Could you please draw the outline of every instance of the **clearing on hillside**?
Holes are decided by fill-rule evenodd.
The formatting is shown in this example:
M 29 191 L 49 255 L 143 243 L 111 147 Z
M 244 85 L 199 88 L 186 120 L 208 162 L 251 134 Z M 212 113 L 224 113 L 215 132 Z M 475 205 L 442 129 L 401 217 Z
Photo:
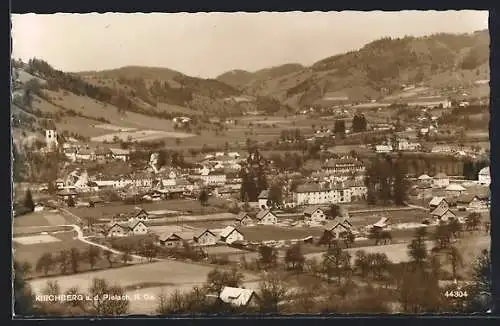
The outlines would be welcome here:
M 58 242 L 62 240 L 50 235 L 32 235 L 34 236 L 29 236 L 17 237 L 13 238 L 13 241 L 23 245 L 30 245 L 47 243 Z

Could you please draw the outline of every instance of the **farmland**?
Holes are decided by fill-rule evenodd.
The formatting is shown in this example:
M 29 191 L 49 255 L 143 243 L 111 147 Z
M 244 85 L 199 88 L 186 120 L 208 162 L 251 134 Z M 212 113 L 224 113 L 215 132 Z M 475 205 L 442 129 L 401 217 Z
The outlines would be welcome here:
M 223 212 L 222 208 L 213 205 L 222 205 L 228 201 L 215 198 L 210 198 L 206 206 L 202 207 L 198 201 L 194 200 L 187 200 L 181 199 L 147 203 L 142 203 L 138 206 L 119 203 L 112 203 L 94 207 L 79 207 L 69 208 L 69 211 L 83 219 L 98 217 L 104 220 L 108 220 L 120 213 L 132 214 L 139 211 L 136 207 L 144 209 L 148 212 L 163 211 L 167 211 L 171 213 L 176 212 L 187 212 L 191 214 L 200 214 L 202 215 Z
M 14 229 L 30 227 L 54 226 L 68 224 L 73 224 L 77 222 L 75 218 L 65 217 L 55 211 L 44 211 L 42 212 L 38 212 L 32 213 L 25 215 L 16 217 L 13 219 L 13 223 Z
M 93 278 L 100 278 L 107 279 L 112 285 L 119 279 L 119 285 L 128 289 L 127 294 L 132 297 L 138 293 L 142 299 L 146 294 L 152 300 L 130 300 L 130 313 L 153 313 L 156 306 L 158 296 L 162 290 L 167 294 L 177 289 L 182 290 L 187 290 L 196 285 L 200 285 L 205 282 L 207 274 L 215 267 L 212 266 L 174 261 L 162 261 L 160 262 L 145 264 L 141 264 L 109 270 L 96 271 L 74 275 L 53 277 L 49 279 L 39 279 L 31 281 L 30 283 L 35 293 L 40 293 L 44 288 L 48 280 L 57 281 L 62 292 L 74 286 L 78 286 L 80 290 L 86 292 L 91 283 Z M 259 278 L 256 274 L 245 273 L 245 286 L 255 286 Z M 147 276 L 147 283 L 143 282 Z

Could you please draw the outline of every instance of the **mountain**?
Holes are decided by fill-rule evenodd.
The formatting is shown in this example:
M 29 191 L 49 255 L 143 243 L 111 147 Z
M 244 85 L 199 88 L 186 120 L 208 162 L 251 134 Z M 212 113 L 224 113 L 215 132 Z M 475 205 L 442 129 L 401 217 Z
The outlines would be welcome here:
M 250 72 L 243 70 L 233 70 L 219 75 L 216 79 L 227 84 L 239 89 L 243 90 L 249 88 L 253 85 L 271 79 L 275 79 L 301 70 L 304 68 L 302 65 L 295 63 L 286 64 L 274 67 L 262 69 L 254 72 Z
M 321 60 L 308 67 L 301 67 L 293 64 L 262 70 L 251 75 L 247 73 L 237 73 L 232 79 L 229 72 L 217 77 L 248 94 L 256 96 L 269 96 L 277 98 L 282 102 L 293 107 L 301 107 L 318 103 L 346 99 L 351 102 L 358 102 L 381 99 L 399 92 L 403 85 L 412 84 L 420 84 L 435 89 L 450 87 L 471 88 L 476 80 L 489 79 L 489 32 L 485 30 L 467 34 L 439 34 L 423 37 L 383 38 L 370 43 L 358 50 L 332 56 Z

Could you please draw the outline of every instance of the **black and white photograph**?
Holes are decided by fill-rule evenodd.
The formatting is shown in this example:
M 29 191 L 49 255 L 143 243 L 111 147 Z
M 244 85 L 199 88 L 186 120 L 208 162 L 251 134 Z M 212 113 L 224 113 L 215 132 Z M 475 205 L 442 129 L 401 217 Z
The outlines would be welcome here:
M 11 14 L 12 257 L 12 317 L 44 317 L 223 315 L 488 313 L 493 309 L 491 289 L 490 228 L 490 38 L 487 11 L 469 10 L 415 11 L 347 11 L 311 12 Z

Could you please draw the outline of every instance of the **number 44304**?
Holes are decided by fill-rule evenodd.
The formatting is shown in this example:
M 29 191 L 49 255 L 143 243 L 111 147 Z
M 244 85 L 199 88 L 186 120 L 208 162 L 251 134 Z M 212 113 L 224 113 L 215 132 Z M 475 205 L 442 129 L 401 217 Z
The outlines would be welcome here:
M 455 290 L 447 290 L 449 291 L 445 291 L 444 296 L 448 298 L 464 298 L 468 296 L 468 295 L 467 291 Z

